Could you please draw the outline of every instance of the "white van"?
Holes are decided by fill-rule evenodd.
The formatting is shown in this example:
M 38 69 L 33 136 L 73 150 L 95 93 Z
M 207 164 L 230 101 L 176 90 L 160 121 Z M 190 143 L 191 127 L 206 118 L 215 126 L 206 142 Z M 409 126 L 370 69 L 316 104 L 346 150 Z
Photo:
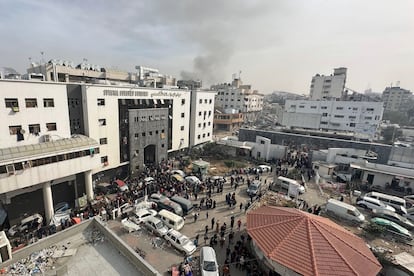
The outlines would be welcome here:
M 200 267 L 201 275 L 204 276 L 219 276 L 219 270 L 216 258 L 215 250 L 211 247 L 205 246 L 201 248 L 200 253 Z
M 366 194 L 363 196 L 380 200 L 382 202 L 395 208 L 397 212 L 397 213 L 401 213 L 406 214 L 407 212 L 406 207 L 406 203 L 405 199 L 399 197 L 381 193 L 377 192 L 370 192 Z
M 180 216 L 176 215 L 176 214 L 164 209 L 163 209 L 158 212 L 158 214 L 159 218 L 169 227 L 178 231 L 183 228 L 184 224 L 184 219 Z
M 297 181 L 296 180 L 285 177 L 279 176 L 276 181 L 276 185 L 288 190 L 288 195 L 295 196 L 299 193 L 299 194 L 303 194 L 305 191 L 305 187 L 303 186 Z
M 329 199 L 326 205 L 326 213 L 331 216 L 338 217 L 354 222 L 359 223 L 361 223 L 365 221 L 365 217 L 359 211 L 356 207 L 346 203 L 333 199 Z

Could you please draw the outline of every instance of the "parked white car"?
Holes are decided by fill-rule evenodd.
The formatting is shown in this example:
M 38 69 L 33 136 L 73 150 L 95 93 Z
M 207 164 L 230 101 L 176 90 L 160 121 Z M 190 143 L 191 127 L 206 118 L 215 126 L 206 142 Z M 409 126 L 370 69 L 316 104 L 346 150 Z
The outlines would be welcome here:
M 159 218 L 153 217 L 148 217 L 148 218 L 144 223 L 145 227 L 146 227 L 152 232 L 158 235 L 159 236 L 164 237 L 167 233 L 169 229 L 168 227 L 164 225 L 164 224 Z
M 186 255 L 190 255 L 194 253 L 196 249 L 196 247 L 194 244 L 188 237 L 173 229 L 170 229 L 166 234 L 164 237 L 166 240 L 178 250 L 185 253 Z
M 142 208 L 144 209 L 136 209 L 135 212 L 132 213 L 130 217 L 130 220 L 137 224 L 143 223 L 144 222 L 150 217 L 154 217 L 157 215 L 157 211 L 156 211 L 152 209 L 146 209 Z
M 270 172 L 271 170 L 271 166 L 265 165 L 260 165 L 256 168 L 260 171 L 258 172 L 264 172 L 262 173 L 266 172 Z
M 130 233 L 135 231 L 139 231 L 141 228 L 140 226 L 132 221 L 131 221 L 127 218 L 121 220 L 122 227 L 128 231 Z
M 379 201 L 379 200 L 368 197 L 363 197 L 357 201 L 357 205 L 363 208 L 372 210 L 377 209 L 384 210 L 388 210 L 394 212 L 395 212 L 395 209 L 392 207 L 383 203 L 384 202 Z

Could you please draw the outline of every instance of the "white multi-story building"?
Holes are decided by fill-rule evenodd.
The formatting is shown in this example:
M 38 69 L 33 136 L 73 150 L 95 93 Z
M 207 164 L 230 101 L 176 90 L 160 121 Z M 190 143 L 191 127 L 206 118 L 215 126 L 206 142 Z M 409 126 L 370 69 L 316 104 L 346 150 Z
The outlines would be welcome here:
M 342 67 L 334 69 L 334 74 L 327 76 L 318 74 L 313 77 L 310 88 L 310 100 L 315 100 L 338 99 L 343 99 L 346 80 L 347 68 Z
M 93 182 L 101 178 L 123 177 L 134 173 L 168 158 L 168 154 L 212 140 L 214 101 L 214 91 L 197 91 L 135 87 L 30 81 L 0 80 L 0 124 L 0 129 L 4 130 L 0 136 L 0 198 L 9 210 L 18 210 L 17 206 L 21 206 L 22 202 L 30 202 L 21 212 L 41 211 L 43 202 L 47 220 L 53 217 L 54 193 L 60 194 L 59 201 L 70 201 L 85 193 L 89 199 L 93 198 Z M 43 200 L 27 192 L 35 193 L 43 188 Z
M 291 128 L 298 128 L 322 130 L 327 131 L 331 130 L 336 131 L 350 132 L 355 133 L 356 138 L 373 138 L 381 121 L 384 109 L 382 102 L 363 102 L 341 101 L 313 101 L 287 100 L 285 103 L 285 109 L 283 115 L 282 124 Z
M 243 85 L 241 79 L 234 79 L 232 84 L 221 84 L 212 86 L 212 90 L 217 91 L 216 98 L 216 107 L 223 109 L 235 109 L 239 112 L 244 114 L 245 120 L 252 120 L 251 116 L 249 114 L 253 115 L 263 110 L 263 95 L 259 94 L 256 90 L 252 90 L 250 85 Z
M 411 104 L 410 99 L 412 97 L 412 93 L 409 90 L 403 89 L 399 87 L 387 87 L 382 94 L 382 100 L 384 103 L 384 107 L 386 111 L 395 111 L 406 112 L 409 108 L 413 107 L 409 104 Z
M 73 199 L 85 193 L 91 198 L 93 197 L 92 176 L 92 170 L 100 165 L 99 150 L 99 145 L 97 141 L 82 135 L 72 136 L 70 130 L 66 84 L 9 80 L 0 80 L 0 199 L 8 211 L 10 220 L 23 213 L 30 213 L 43 210 L 48 221 L 53 217 L 53 192 L 69 194 Z M 77 178 L 82 180 L 77 183 Z
M 191 117 L 190 124 L 193 129 L 190 132 L 190 147 L 207 142 L 212 140 L 213 134 L 214 105 L 215 101 L 215 91 L 202 91 L 193 91 L 191 97 Z

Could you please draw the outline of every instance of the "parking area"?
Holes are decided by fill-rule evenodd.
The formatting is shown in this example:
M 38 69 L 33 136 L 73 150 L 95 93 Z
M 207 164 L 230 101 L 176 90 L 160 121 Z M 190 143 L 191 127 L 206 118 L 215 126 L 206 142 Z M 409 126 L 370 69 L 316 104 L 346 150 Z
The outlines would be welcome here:
M 198 260 L 200 248 L 205 245 L 209 246 L 211 238 L 216 234 L 218 234 L 217 225 L 222 226 L 226 222 L 227 228 L 225 236 L 226 240 L 222 247 L 219 242 L 214 247 L 216 251 L 217 259 L 220 270 L 226 261 L 226 250 L 229 246 L 228 235 L 230 233 L 231 217 L 234 217 L 233 233 L 234 237 L 230 248 L 233 248 L 242 235 L 247 236 L 245 232 L 246 223 L 245 208 L 250 199 L 247 193 L 247 183 L 240 185 L 237 188 L 231 187 L 229 177 L 228 180 L 224 186 L 222 193 L 212 193 L 211 198 L 216 201 L 216 208 L 209 209 L 193 210 L 193 212 L 185 217 L 185 226 L 179 231 L 185 235 L 193 242 L 198 234 L 198 246 L 196 251 L 192 256 L 194 260 L 193 271 L 194 275 L 199 275 L 198 268 Z M 138 249 L 149 263 L 162 274 L 169 275 L 168 271 L 173 265 L 177 265 L 185 260 L 185 254 L 177 250 L 164 239 L 156 236 L 143 226 L 141 230 L 130 233 L 122 227 L 120 219 L 107 221 L 107 225 L 112 230 L 128 244 L 134 249 Z M 260 180 L 263 184 L 261 189 L 266 190 L 269 183 L 274 180 L 270 172 L 261 175 Z M 226 194 L 235 193 L 235 198 L 237 202 L 235 206 L 229 207 L 226 202 Z M 235 264 L 229 266 L 233 275 L 242 275 L 243 273 Z M 201 195 L 197 200 L 191 200 L 194 204 L 198 205 L 205 195 Z M 239 231 L 237 223 L 238 219 L 242 223 Z M 194 217 L 194 213 L 198 214 L 197 220 Z M 211 224 L 214 217 L 214 225 Z M 253 176 L 248 176 L 251 180 Z M 206 230 L 207 225 L 207 235 L 205 235 Z M 242 208 L 239 207 L 241 202 Z

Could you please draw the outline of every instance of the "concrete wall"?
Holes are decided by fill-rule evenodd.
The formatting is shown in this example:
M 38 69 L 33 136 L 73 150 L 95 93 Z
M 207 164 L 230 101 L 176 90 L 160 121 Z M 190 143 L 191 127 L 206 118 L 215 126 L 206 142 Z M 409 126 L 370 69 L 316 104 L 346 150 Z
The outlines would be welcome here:
M 245 141 L 256 142 L 256 136 L 262 136 L 271 139 L 273 145 L 274 144 L 293 145 L 300 146 L 304 144 L 310 149 L 315 150 L 333 148 L 351 148 L 375 151 L 378 155 L 377 163 L 383 164 L 387 164 L 391 152 L 392 146 L 372 143 L 363 142 L 329 138 L 314 136 L 271 131 L 258 130 L 241 128 L 239 131 L 239 141 Z
M 96 218 L 94 218 L 72 226 L 54 235 L 49 236 L 23 248 L 13 253 L 13 259 L 0 264 L 0 268 L 8 266 L 28 256 L 33 253 L 53 245 L 84 231 L 89 227 L 96 227 L 112 244 L 125 258 L 146 276 L 153 275 L 161 276 L 161 274 L 157 271 L 112 231 L 106 227 Z
M 124 257 L 128 259 L 128 261 L 132 263 L 138 270 L 142 271 L 144 275 L 148 276 L 153 275 L 161 276 L 161 274 L 157 271 L 137 253 L 111 230 L 103 225 L 99 220 L 95 218 L 94 221 L 94 226 L 96 226 L 102 234 L 104 234 L 107 239 L 113 244 L 113 246 L 117 248 Z

